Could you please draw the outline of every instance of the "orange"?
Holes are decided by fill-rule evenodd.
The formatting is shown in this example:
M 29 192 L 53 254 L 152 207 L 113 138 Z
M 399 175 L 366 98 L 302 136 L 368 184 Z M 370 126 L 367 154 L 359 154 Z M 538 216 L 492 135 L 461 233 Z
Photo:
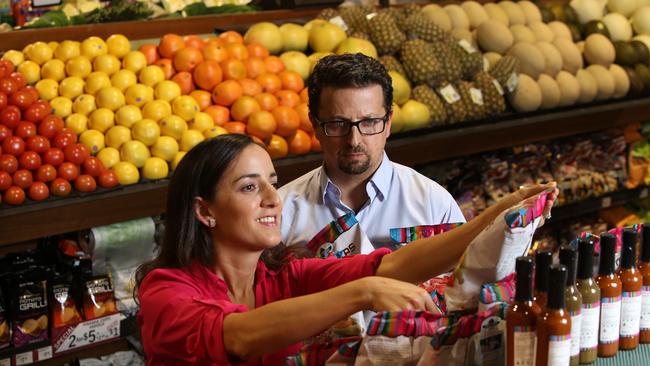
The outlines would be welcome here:
M 199 64 L 204 61 L 202 52 L 198 49 L 194 47 L 187 47 L 175 53 L 174 60 L 174 66 L 177 71 L 191 71 Z
M 278 99 L 280 105 L 287 106 L 293 108 L 300 104 L 301 100 L 299 95 L 295 91 L 289 90 L 281 90 L 275 94 Z
M 274 117 L 277 124 L 277 129 L 275 133 L 281 136 L 288 137 L 294 134 L 298 129 L 300 125 L 300 118 L 297 112 L 292 108 L 285 106 L 279 106 L 274 109 L 271 112 Z
M 277 124 L 273 116 L 270 112 L 261 110 L 252 113 L 248 118 L 246 133 L 250 135 L 258 137 L 264 140 L 269 139 L 275 131 L 277 127 Z
M 195 87 L 192 78 L 192 74 L 186 71 L 177 73 L 173 76 L 171 80 L 175 82 L 180 86 L 182 95 L 187 95 L 196 88 Z
M 251 78 L 255 78 L 260 75 L 266 73 L 266 66 L 263 60 L 259 58 L 253 57 L 243 61 L 246 68 L 247 73 L 247 77 Z
M 170 34 L 165 34 L 161 39 L 158 47 L 158 51 L 162 57 L 172 59 L 177 52 L 185 47 L 185 43 L 182 37 L 176 34 Z
M 249 136 L 253 142 L 264 148 L 266 147 L 265 142 L 261 139 L 256 136 L 252 135 L 249 135 Z
M 223 74 L 220 66 L 218 62 L 213 60 L 207 60 L 202 62 L 194 69 L 193 74 L 194 80 L 196 85 L 200 88 L 211 92 L 214 88 L 217 85 L 221 82 L 223 78 Z
M 283 62 L 279 57 L 275 56 L 269 56 L 264 59 L 266 66 L 267 71 L 274 74 L 278 74 L 284 70 L 285 66 Z
M 248 117 L 254 112 L 262 110 L 258 102 L 253 97 L 249 96 L 241 96 L 232 104 L 231 109 L 231 115 L 235 120 L 240 121 L 246 122 Z
M 205 60 L 213 60 L 218 62 L 222 62 L 228 58 L 228 53 L 226 49 L 223 45 L 219 44 L 210 43 L 205 47 L 204 47 L 202 51 Z
M 286 70 L 281 72 L 278 76 L 279 76 L 282 82 L 282 88 L 287 90 L 291 90 L 299 94 L 304 88 L 304 82 L 300 74 L 294 71 Z
M 239 60 L 235 59 L 227 59 L 220 63 L 223 73 L 224 79 L 228 80 L 229 79 L 238 80 L 246 77 L 246 68 L 243 62 Z
M 277 107 L 279 104 L 277 99 L 273 94 L 269 93 L 261 93 L 255 96 L 255 97 L 258 102 L 263 110 L 270 111 Z
M 162 68 L 166 80 L 168 80 L 172 78 L 172 77 L 176 72 L 173 66 L 173 63 L 171 59 L 166 58 L 162 58 L 157 60 L 154 64 Z
M 228 122 L 222 127 L 225 129 L 230 133 L 243 134 L 245 134 L 246 128 L 246 124 L 243 123 L 238 121 L 230 121 L 232 122 Z
M 204 90 L 194 90 L 189 94 L 192 98 L 196 100 L 197 104 L 199 105 L 199 109 L 202 111 L 206 108 L 211 105 L 212 102 L 211 97 L 212 97 L 211 93 Z
M 322 148 L 320 142 L 317 138 L 315 134 L 312 134 L 311 141 L 311 150 L 315 152 L 321 152 L 322 150 Z
M 275 93 L 281 90 L 281 80 L 277 75 L 269 73 L 259 75 L 256 79 L 257 82 L 262 85 L 263 91 L 271 93 Z
M 287 156 L 288 152 L 288 145 L 286 140 L 282 137 L 274 134 L 271 137 L 266 147 L 267 151 L 272 159 L 282 158 Z
M 261 44 L 257 42 L 253 42 L 247 45 L 248 52 L 250 57 L 254 57 L 263 59 L 269 56 L 269 52 L 268 49 Z
M 313 127 L 309 117 L 309 109 L 307 103 L 300 103 L 299 105 L 294 108 L 298 114 L 300 123 L 299 129 L 300 128 L 308 132 L 313 133 Z
M 224 44 L 223 40 L 222 40 L 215 36 L 211 36 L 204 40 L 205 42 L 206 47 L 209 46 L 214 45 L 223 46 Z
M 237 59 L 242 61 L 248 59 L 249 55 L 248 50 L 246 46 L 240 43 L 231 43 L 226 45 L 226 48 L 228 52 L 229 57 L 232 58 Z
M 237 81 L 233 80 L 226 80 L 219 84 L 215 87 L 212 93 L 212 99 L 214 103 L 220 105 L 225 106 L 229 106 L 233 104 L 237 99 L 243 95 L 243 89 Z
M 205 45 L 205 43 L 203 39 L 196 35 L 189 35 L 184 37 L 184 41 L 186 45 L 186 47 L 194 47 L 198 49 L 202 49 Z
M 142 44 L 137 50 L 144 54 L 147 61 L 147 65 L 149 65 L 153 64 L 159 59 L 158 48 L 155 44 Z
M 238 32 L 234 31 L 228 31 L 221 33 L 218 37 L 225 43 L 223 44 L 238 43 L 243 44 L 243 37 Z
M 262 88 L 260 84 L 256 81 L 252 79 L 246 78 L 239 80 L 238 81 L 242 87 L 243 91 L 243 95 L 254 96 L 258 95 L 258 94 L 262 93 Z
M 201 110 L 211 116 L 216 126 L 224 126 L 230 119 L 230 110 L 226 107 L 218 105 L 210 105 L 203 110 Z
M 308 89 L 306 86 L 300 93 L 301 101 L 304 103 L 309 103 Z
M 311 139 L 310 135 L 306 132 L 302 130 L 298 129 L 292 136 L 288 138 L 289 152 L 295 155 L 300 155 L 305 154 L 309 152 L 311 148 Z

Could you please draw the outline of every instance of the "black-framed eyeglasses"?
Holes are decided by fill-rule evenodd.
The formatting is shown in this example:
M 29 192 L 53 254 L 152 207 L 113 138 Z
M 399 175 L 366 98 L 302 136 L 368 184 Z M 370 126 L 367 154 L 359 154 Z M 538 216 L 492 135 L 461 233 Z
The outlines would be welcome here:
M 389 110 L 383 117 L 375 118 L 367 118 L 354 122 L 346 120 L 338 120 L 321 122 L 316 116 L 312 115 L 312 117 L 323 129 L 327 137 L 342 137 L 346 136 L 350 133 L 353 126 L 356 126 L 359 131 L 362 135 L 375 135 L 384 132 L 386 124 L 389 118 L 391 111 Z

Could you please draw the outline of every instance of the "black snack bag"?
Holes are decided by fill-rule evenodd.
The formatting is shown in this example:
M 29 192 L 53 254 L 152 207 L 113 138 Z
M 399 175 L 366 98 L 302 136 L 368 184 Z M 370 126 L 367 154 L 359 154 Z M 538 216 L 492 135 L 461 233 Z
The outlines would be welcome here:
M 16 278 L 16 285 L 13 296 L 13 346 L 16 348 L 48 339 L 49 319 L 48 315 L 47 282 L 48 272 L 42 268 L 34 267 L 18 274 Z
M 50 303 L 52 322 L 52 326 L 53 328 L 76 324 L 82 320 L 81 314 L 77 305 L 77 301 L 73 295 L 73 287 L 71 282 L 64 276 L 59 276 L 51 281 L 50 292 Z
M 114 297 L 114 290 L 111 278 L 109 275 L 101 275 L 91 277 L 85 281 L 84 295 L 83 304 L 85 319 L 89 320 L 117 313 L 117 309 Z
M 10 344 L 10 326 L 7 312 L 5 306 L 5 300 L 2 291 L 0 287 L 0 349 L 7 348 Z

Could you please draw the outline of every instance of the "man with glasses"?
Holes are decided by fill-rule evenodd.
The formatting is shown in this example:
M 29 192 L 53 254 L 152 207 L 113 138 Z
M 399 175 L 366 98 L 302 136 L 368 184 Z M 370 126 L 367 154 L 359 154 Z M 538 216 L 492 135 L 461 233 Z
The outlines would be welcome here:
M 360 53 L 328 56 L 319 61 L 308 81 L 310 118 L 323 150 L 324 162 L 322 166 L 283 186 L 279 191 L 284 203 L 282 223 L 283 242 L 289 245 L 306 245 L 319 256 L 368 253 L 379 247 L 397 248 L 399 242 L 391 239 L 391 229 L 410 228 L 425 225 L 464 222 L 464 217 L 452 196 L 441 186 L 410 168 L 390 161 L 384 151 L 386 140 L 389 136 L 392 117 L 392 91 L 391 80 L 385 68 L 377 61 Z

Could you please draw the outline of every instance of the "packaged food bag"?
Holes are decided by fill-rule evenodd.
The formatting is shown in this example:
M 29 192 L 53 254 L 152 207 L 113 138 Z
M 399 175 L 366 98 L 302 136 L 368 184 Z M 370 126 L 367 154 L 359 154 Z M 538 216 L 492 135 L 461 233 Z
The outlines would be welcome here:
M 303 346 L 300 352 L 296 355 L 288 357 L 284 364 L 287 366 L 307 366 L 334 365 L 353 365 L 362 337 L 356 336 L 311 343 Z
M 5 300 L 1 288 L 0 289 L 0 349 L 4 348 L 9 347 L 10 343 L 10 325 L 5 306 Z
M 48 314 L 47 281 L 44 275 L 37 270 L 32 270 L 18 275 L 17 285 L 15 291 L 13 318 L 13 346 L 17 348 L 48 339 L 49 319 Z

